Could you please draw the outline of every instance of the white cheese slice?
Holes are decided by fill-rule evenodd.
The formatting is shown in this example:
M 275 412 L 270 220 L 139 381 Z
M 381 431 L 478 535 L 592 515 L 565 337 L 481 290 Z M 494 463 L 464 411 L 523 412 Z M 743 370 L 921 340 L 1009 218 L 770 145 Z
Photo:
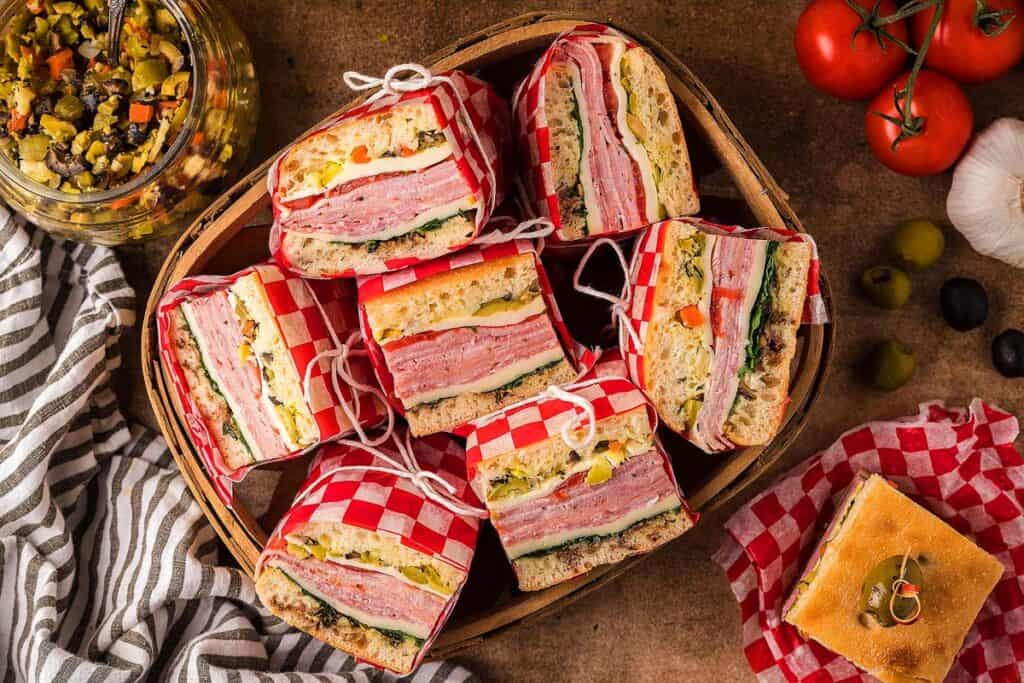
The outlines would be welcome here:
M 700 266 L 703 274 L 701 297 L 698 305 L 706 323 L 703 327 L 703 341 L 706 349 L 713 354 L 714 344 L 713 326 L 711 320 L 711 307 L 713 288 L 712 255 L 717 237 L 708 233 L 705 237 L 705 243 L 701 258 Z
M 652 165 L 646 150 L 629 127 L 627 119 L 628 107 L 628 94 L 622 84 L 621 62 L 627 46 L 623 40 L 610 41 L 612 49 L 609 78 L 616 96 L 617 108 L 615 114 L 617 127 L 628 153 L 638 164 L 645 197 L 645 213 L 648 222 L 656 222 L 659 218 L 660 202 Z
M 327 604 L 340 613 L 372 628 L 402 632 L 417 638 L 425 640 L 430 634 L 430 628 L 414 623 L 371 615 L 351 605 L 338 602 L 326 596 L 301 580 L 288 573 L 287 567 L 272 562 L 271 566 L 279 569 L 304 590 L 317 599 Z
M 308 169 L 303 181 L 293 193 L 282 197 L 282 201 L 289 202 L 306 197 L 318 195 L 343 184 L 358 179 L 380 174 L 416 171 L 436 164 L 452 155 L 452 147 L 447 140 L 439 145 L 429 147 L 410 156 L 380 157 L 364 163 L 358 163 L 340 159 L 334 161 L 343 164 L 343 168 L 325 185 L 319 184 L 320 169 Z
M 413 408 L 419 404 L 432 402 L 468 393 L 482 393 L 497 389 L 545 365 L 555 362 L 565 357 L 560 345 L 526 359 L 506 365 L 500 370 L 477 381 L 461 384 L 451 385 L 428 392 L 408 397 L 399 397 L 407 408 Z
M 568 69 L 572 83 L 573 92 L 577 105 L 577 112 L 582 132 L 579 181 L 583 190 L 583 198 L 587 214 L 587 232 L 592 235 L 603 232 L 604 222 L 597 199 L 598 195 L 595 188 L 589 159 L 592 146 L 590 142 L 592 138 L 587 115 L 587 107 L 584 99 L 579 69 L 575 64 L 571 64 Z
M 372 241 L 385 241 L 409 233 L 431 221 L 449 218 L 462 211 L 467 211 L 475 208 L 477 203 L 475 196 L 471 194 L 456 201 L 433 207 L 417 215 L 410 221 L 392 226 L 377 232 L 368 237 L 356 237 L 333 233 L 326 230 L 315 230 L 307 233 L 303 233 L 302 237 L 331 242 L 340 242 L 348 244 L 357 244 Z
M 656 497 L 651 499 L 648 504 L 634 510 L 622 517 L 604 525 L 576 528 L 541 538 L 527 540 L 512 546 L 506 546 L 506 552 L 509 558 L 513 560 L 530 553 L 563 545 L 575 540 L 595 536 L 610 536 L 616 534 L 641 521 L 657 516 L 680 506 L 681 502 L 677 495 L 673 494 L 660 500 Z

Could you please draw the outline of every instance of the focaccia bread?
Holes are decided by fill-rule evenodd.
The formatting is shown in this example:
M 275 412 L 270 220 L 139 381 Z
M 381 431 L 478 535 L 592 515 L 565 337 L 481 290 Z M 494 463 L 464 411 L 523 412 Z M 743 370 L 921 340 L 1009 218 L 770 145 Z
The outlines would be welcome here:
M 862 474 L 855 478 L 831 525 L 783 608 L 784 620 L 885 683 L 942 682 L 984 602 L 1004 572 L 1002 564 L 944 522 L 908 498 L 881 476 Z M 891 602 L 894 577 L 911 583 Z M 907 596 L 917 594 L 917 604 Z

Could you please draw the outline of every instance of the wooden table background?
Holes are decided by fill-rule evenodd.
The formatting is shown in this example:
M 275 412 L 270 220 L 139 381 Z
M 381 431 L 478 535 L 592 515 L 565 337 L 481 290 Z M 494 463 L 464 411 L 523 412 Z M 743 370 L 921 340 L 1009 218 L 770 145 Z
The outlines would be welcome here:
M 862 136 L 864 104 L 840 102 L 815 93 L 803 80 L 793 56 L 792 31 L 804 1 L 720 0 L 553 2 L 540 6 L 521 1 L 225 0 L 250 38 L 263 93 L 261 126 L 251 164 L 257 164 L 349 98 L 341 74 L 350 69 L 378 75 L 392 64 L 420 59 L 456 38 L 518 13 L 542 9 L 572 10 L 621 19 L 654 36 L 692 68 L 712 91 L 784 189 L 807 228 L 815 235 L 831 280 L 841 325 L 836 359 L 830 381 L 806 431 L 772 474 L 780 473 L 831 443 L 844 430 L 868 420 L 914 413 L 919 402 L 938 398 L 959 406 L 978 395 L 1018 414 L 1024 413 L 1024 380 L 1004 380 L 990 367 L 990 338 L 1009 325 L 1024 329 L 1024 273 L 976 254 L 944 220 L 949 174 L 919 181 L 891 174 L 873 160 Z M 723 575 L 709 557 L 722 541 L 721 525 L 739 505 L 769 483 L 771 475 L 719 512 L 704 518 L 698 528 L 645 562 L 641 568 L 548 620 L 491 641 L 459 658 L 488 681 L 655 680 L 664 676 L 691 682 L 753 680 L 741 650 L 739 611 Z M 855 285 L 861 270 L 884 261 L 885 237 L 899 221 L 921 215 L 945 225 L 949 248 L 940 264 L 915 276 L 912 300 L 901 312 L 882 312 L 865 303 Z M 916 348 L 920 368 L 912 383 L 891 395 L 878 392 L 862 382 L 855 365 L 869 344 L 885 335 L 893 335 Z M 987 286 L 994 307 L 985 328 L 964 334 L 951 331 L 938 317 L 938 290 L 944 280 L 955 275 L 975 277 Z M 999 82 L 969 89 L 979 128 L 1002 116 L 1020 116 L 1024 102 L 1024 79 L 1019 69 Z M 124 339 L 126 362 L 120 378 L 120 391 L 130 416 L 153 426 L 141 379 L 137 334 Z M 142 307 L 167 244 L 122 249 L 122 258 Z

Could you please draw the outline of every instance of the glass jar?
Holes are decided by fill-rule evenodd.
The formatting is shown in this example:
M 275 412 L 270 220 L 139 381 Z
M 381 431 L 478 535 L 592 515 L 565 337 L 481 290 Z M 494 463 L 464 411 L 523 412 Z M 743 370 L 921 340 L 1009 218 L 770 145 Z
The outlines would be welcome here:
M 0 195 L 12 208 L 43 229 L 75 240 L 111 245 L 172 234 L 185 228 L 222 190 L 230 186 L 243 167 L 252 142 L 259 109 L 259 92 L 249 44 L 231 14 L 218 0 L 161 0 L 161 4 L 175 16 L 192 53 L 193 95 L 184 124 L 169 147 L 149 170 L 107 191 L 73 194 L 50 188 L 28 177 L 5 155 L 0 153 Z M 9 0 L 0 8 L 0 27 L 7 27 L 11 19 L 26 7 L 24 0 Z

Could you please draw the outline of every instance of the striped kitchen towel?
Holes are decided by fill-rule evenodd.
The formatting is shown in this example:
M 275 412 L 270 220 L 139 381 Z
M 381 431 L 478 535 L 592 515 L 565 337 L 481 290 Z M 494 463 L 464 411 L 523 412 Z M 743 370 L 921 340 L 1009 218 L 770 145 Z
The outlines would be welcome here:
M 393 680 L 286 625 L 260 607 L 250 578 L 238 569 L 216 565 L 217 540 L 177 470 L 161 437 L 125 422 L 111 387 L 111 374 L 120 364 L 118 337 L 134 320 L 135 299 L 111 250 L 59 240 L 23 225 L 0 207 L 0 631 L 0 680 L 37 682 L 94 681 L 360 681 Z M 471 673 L 450 663 L 426 663 L 410 681 L 470 681 Z

